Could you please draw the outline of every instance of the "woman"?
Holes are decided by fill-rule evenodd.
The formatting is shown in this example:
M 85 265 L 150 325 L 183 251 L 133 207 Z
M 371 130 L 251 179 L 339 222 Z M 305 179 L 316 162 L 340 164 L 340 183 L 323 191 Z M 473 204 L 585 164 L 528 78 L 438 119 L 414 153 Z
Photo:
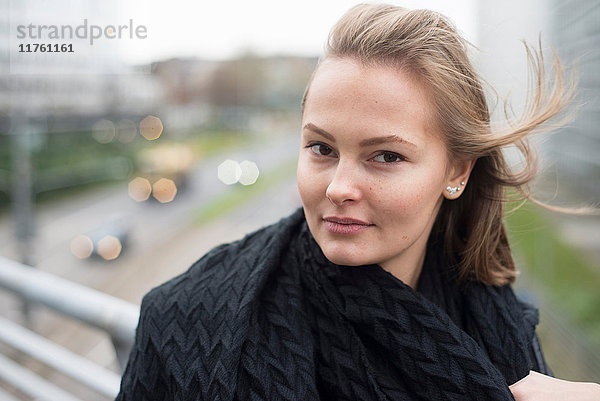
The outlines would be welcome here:
M 561 110 L 569 96 L 560 79 L 549 96 L 539 84 L 525 116 L 509 133 L 492 133 L 487 105 L 479 80 L 467 58 L 465 43 L 447 21 L 437 13 L 382 5 L 358 5 L 347 12 L 331 31 L 327 50 L 308 85 L 303 102 L 301 147 L 296 177 L 303 207 L 275 224 L 213 249 L 182 275 L 151 291 L 144 297 L 135 345 L 123 378 L 119 400 L 335 400 L 471 400 L 598 399 L 598 385 L 560 381 L 549 377 L 536 337 L 537 311 L 516 299 L 509 285 L 517 275 L 502 221 L 504 192 L 507 187 L 523 189 L 532 176 L 531 166 L 517 175 L 508 168 L 500 148 L 515 142 L 530 161 L 525 137 Z M 543 79 L 540 59 L 536 72 Z

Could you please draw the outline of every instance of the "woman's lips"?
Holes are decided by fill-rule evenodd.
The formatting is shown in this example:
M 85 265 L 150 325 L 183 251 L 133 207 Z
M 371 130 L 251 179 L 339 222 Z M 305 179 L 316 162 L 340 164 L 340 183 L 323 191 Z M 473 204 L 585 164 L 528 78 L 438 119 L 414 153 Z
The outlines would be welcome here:
M 372 224 L 365 223 L 361 221 L 353 219 L 347 218 L 324 218 L 323 220 L 325 228 L 331 233 L 340 234 L 355 234 L 366 230 L 372 226 Z

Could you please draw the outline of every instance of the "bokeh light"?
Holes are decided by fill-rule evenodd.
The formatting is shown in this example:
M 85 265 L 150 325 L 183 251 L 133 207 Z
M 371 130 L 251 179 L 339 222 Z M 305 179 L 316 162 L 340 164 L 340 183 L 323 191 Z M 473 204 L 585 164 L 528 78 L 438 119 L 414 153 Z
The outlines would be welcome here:
M 126 119 L 121 119 L 117 124 L 117 138 L 119 142 L 124 143 L 128 143 L 132 142 L 135 138 L 137 134 L 137 129 L 136 125 L 133 121 Z
M 98 241 L 97 248 L 97 254 L 106 260 L 113 260 L 117 258 L 120 254 L 122 250 L 122 246 L 120 241 L 116 236 L 107 235 Z
M 150 115 L 140 121 L 139 127 L 140 133 L 145 139 L 150 140 L 154 140 L 160 137 L 163 130 L 163 125 L 159 117 Z
M 109 120 L 104 119 L 95 123 L 92 128 L 92 135 L 95 140 L 101 144 L 105 144 L 109 143 L 115 139 L 116 134 L 116 130 L 115 126 L 113 122 Z
M 73 255 L 80 259 L 90 258 L 94 248 L 92 240 L 88 236 L 84 235 L 79 235 L 71 240 L 70 246 L 70 250 Z
M 238 180 L 241 184 L 246 185 L 250 185 L 254 184 L 257 180 L 259 175 L 259 170 L 256 163 L 246 160 L 245 160 L 240 163 L 241 175 Z
M 242 170 L 238 162 L 228 159 L 221 163 L 218 167 L 218 177 L 221 181 L 227 185 L 235 184 L 239 180 L 242 173 Z
M 145 178 L 141 177 L 137 177 L 129 182 L 128 187 L 128 193 L 131 198 L 138 202 L 141 202 L 147 200 L 152 192 L 152 186 L 150 182 Z
M 177 189 L 176 185 L 173 180 L 165 178 L 161 178 L 152 185 L 152 194 L 155 199 L 162 203 L 167 203 L 172 201 L 175 197 L 177 193 Z

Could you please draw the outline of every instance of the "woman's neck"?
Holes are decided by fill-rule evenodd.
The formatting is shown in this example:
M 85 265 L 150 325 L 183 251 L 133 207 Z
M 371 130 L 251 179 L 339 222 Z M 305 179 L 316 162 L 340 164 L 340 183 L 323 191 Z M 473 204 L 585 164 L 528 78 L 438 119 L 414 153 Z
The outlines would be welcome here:
M 405 252 L 393 259 L 383 262 L 379 264 L 382 268 L 412 288 L 416 290 L 423 266 L 427 249 L 427 243 L 429 235 L 429 230 L 426 234 L 423 235 L 414 242 Z

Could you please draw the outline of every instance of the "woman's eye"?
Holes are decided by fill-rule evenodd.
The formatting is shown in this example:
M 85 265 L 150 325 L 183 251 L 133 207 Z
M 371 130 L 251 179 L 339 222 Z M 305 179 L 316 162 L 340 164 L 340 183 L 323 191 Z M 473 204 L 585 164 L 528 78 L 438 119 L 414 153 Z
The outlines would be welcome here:
M 406 159 L 402 156 L 398 154 L 390 152 L 384 152 L 374 158 L 374 160 L 384 163 L 392 163 L 402 161 Z
M 333 149 L 325 145 L 321 144 L 315 144 L 310 146 L 312 151 L 318 155 L 328 156 L 332 153 Z

